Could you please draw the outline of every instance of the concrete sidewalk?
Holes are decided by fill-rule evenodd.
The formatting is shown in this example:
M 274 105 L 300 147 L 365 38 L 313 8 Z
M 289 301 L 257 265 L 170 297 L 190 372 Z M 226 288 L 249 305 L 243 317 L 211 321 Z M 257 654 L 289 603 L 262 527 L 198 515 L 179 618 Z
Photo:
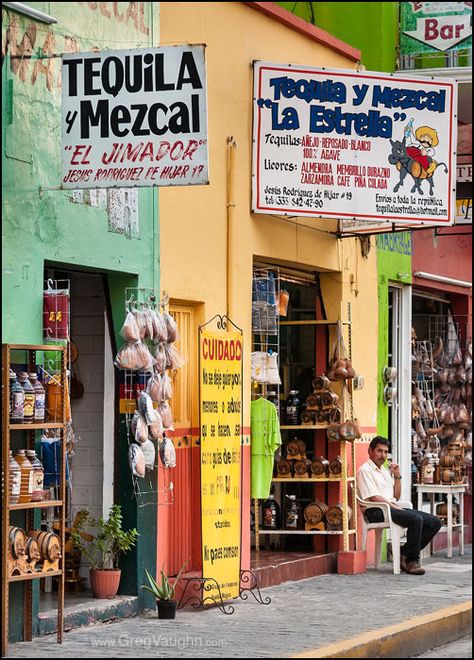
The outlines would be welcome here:
M 393 575 L 391 564 L 386 564 L 378 571 L 370 569 L 364 574 L 351 576 L 332 574 L 283 584 L 262 590 L 263 596 L 272 598 L 270 605 L 261 605 L 250 595 L 246 602 L 239 599 L 232 602 L 236 612 L 229 616 L 214 608 L 204 611 L 180 610 L 175 621 L 158 620 L 155 612 L 146 612 L 136 617 L 105 624 L 96 624 L 66 632 L 61 650 L 62 657 L 258 657 L 408 657 L 469 634 L 471 629 L 472 547 L 467 545 L 465 556 L 447 559 L 443 550 L 422 563 L 428 572 L 423 576 Z M 55 636 L 47 636 L 30 642 L 10 645 L 8 657 L 52 657 L 58 653 Z

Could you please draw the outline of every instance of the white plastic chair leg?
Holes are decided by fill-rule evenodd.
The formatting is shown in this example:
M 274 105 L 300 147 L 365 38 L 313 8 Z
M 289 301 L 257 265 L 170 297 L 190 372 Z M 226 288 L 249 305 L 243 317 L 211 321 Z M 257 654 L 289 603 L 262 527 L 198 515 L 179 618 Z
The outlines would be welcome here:
M 393 568 L 393 573 L 396 575 L 400 574 L 400 535 L 399 526 L 393 525 L 391 529 L 392 548 Z
M 382 537 L 383 529 L 374 529 L 375 537 L 375 565 L 376 569 L 379 569 L 381 565 L 382 541 Z
M 368 531 L 365 525 L 363 525 L 362 536 L 362 550 L 365 551 L 366 549 L 367 539 Z

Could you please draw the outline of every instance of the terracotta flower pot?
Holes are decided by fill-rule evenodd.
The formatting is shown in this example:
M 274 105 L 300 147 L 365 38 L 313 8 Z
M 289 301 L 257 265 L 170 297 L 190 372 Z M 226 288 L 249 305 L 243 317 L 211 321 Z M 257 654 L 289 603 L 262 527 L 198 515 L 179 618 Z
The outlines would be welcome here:
M 90 569 L 90 576 L 91 588 L 95 598 L 113 598 L 116 596 L 119 586 L 121 574 L 121 569 L 112 569 L 94 570 Z

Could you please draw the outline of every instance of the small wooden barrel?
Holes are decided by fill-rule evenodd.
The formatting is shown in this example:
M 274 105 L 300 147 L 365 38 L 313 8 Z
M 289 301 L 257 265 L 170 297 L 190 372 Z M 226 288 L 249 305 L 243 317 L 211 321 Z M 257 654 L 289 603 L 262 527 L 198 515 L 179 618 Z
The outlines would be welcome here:
M 340 476 L 342 472 L 342 461 L 340 457 L 339 456 L 334 459 L 332 459 L 329 463 L 328 469 L 329 469 L 330 476 L 336 477 L 340 477 Z
M 329 471 L 329 461 L 323 457 L 319 457 L 312 462 L 310 468 L 311 476 L 315 478 L 324 478 L 328 475 Z
M 60 538 L 52 532 L 40 531 L 33 531 L 28 534 L 37 541 L 42 560 L 45 561 L 54 562 L 61 558 Z
M 441 468 L 447 467 L 451 467 L 455 465 L 457 460 L 455 456 L 451 454 L 450 454 L 445 451 L 441 454 L 440 459 L 440 464 Z
M 309 468 L 311 464 L 308 459 L 303 459 L 299 460 L 295 460 L 293 466 L 294 476 L 300 478 L 304 478 L 309 476 Z
M 442 502 L 437 505 L 436 510 L 436 515 L 445 521 L 447 521 L 448 513 L 448 507 L 447 502 Z M 453 503 L 452 511 L 452 515 L 453 523 L 457 521 L 459 513 L 459 504 Z
M 26 551 L 27 557 L 29 562 L 38 562 L 41 558 L 39 547 L 37 540 L 30 535 L 26 540 Z
M 318 524 L 324 521 L 328 507 L 328 505 L 322 502 L 316 500 L 308 504 L 305 508 L 303 514 L 306 522 L 314 525 Z
M 305 443 L 301 440 L 297 439 L 292 439 L 287 444 L 287 457 L 290 458 L 300 455 L 304 455 L 306 452 L 306 447 Z
M 342 528 L 343 514 L 343 509 L 342 505 L 338 504 L 336 505 L 331 505 L 328 509 L 326 513 L 326 520 L 332 527 L 337 528 Z M 350 521 L 352 516 L 352 510 L 348 505 L 347 509 L 348 515 L 348 521 Z
M 316 423 L 316 412 L 312 410 L 304 410 L 301 414 L 301 419 L 303 424 L 312 424 Z
M 26 535 L 23 529 L 13 526 L 9 526 L 9 549 L 12 559 L 20 559 L 25 555 L 26 551 Z
M 292 465 L 290 461 L 285 459 L 281 459 L 276 462 L 277 476 L 280 477 L 287 477 L 287 478 L 292 476 Z
M 318 409 L 320 406 L 320 396 L 315 394 L 309 394 L 306 399 L 306 405 L 307 409 Z
M 321 395 L 321 404 L 323 407 L 327 407 L 331 408 L 337 406 L 339 401 L 339 397 L 333 392 L 329 390 L 328 390 L 322 394 Z
M 322 376 L 318 376 L 312 381 L 312 385 L 314 389 L 314 390 L 318 391 L 319 390 L 324 390 L 328 389 L 330 385 L 330 381 L 329 380 L 325 375 L 320 375 Z

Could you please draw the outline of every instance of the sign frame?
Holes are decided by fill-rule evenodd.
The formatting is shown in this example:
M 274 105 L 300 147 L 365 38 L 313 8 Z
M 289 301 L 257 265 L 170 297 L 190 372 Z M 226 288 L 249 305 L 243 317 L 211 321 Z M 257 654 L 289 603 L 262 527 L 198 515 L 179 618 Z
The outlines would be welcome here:
M 242 446 L 243 412 L 243 358 L 244 354 L 243 335 L 243 330 L 226 316 L 217 315 L 199 327 L 199 409 L 200 453 L 201 495 L 200 499 L 201 521 L 201 546 L 203 574 L 202 579 L 203 583 L 207 582 L 203 596 L 203 605 L 210 600 L 222 608 L 224 601 L 238 597 L 241 593 L 242 565 L 242 518 L 243 496 L 243 450 Z M 203 362 L 202 353 L 203 339 L 207 337 L 218 338 L 223 340 L 238 337 L 240 341 L 240 384 L 238 390 L 240 398 L 240 412 L 239 416 L 240 434 L 238 438 L 239 477 L 238 508 L 237 516 L 234 520 L 238 525 L 238 534 L 234 532 L 233 538 L 236 543 L 238 535 L 238 561 L 236 573 L 232 578 L 235 583 L 228 594 L 222 589 L 218 577 L 206 574 L 208 567 L 212 566 L 209 549 L 206 545 L 207 538 L 213 538 L 208 529 L 206 534 L 203 500 L 209 495 L 204 493 L 203 465 L 205 456 L 204 452 L 207 451 L 206 436 L 203 431 Z M 221 538 L 226 538 L 226 528 L 224 527 L 220 533 Z M 213 464 L 212 470 L 219 472 L 220 464 Z M 212 330 L 211 325 L 216 321 L 217 330 Z M 237 445 L 236 437 L 234 433 L 234 453 Z M 225 509 L 216 508 L 218 515 L 224 515 L 218 512 Z M 229 573 L 226 569 L 225 576 L 227 580 Z M 226 558 L 220 558 L 215 561 L 222 561 Z
M 418 225 L 444 226 L 453 224 L 455 213 L 455 160 L 457 100 L 457 84 L 455 80 L 402 76 L 377 72 L 318 68 L 299 65 L 254 61 L 252 189 L 252 212 L 273 215 L 362 220 L 391 224 Z M 402 197 L 407 203 L 388 203 L 379 205 L 382 211 L 376 211 L 375 201 L 370 205 L 366 200 L 369 194 L 376 195 L 370 188 L 361 189 L 357 197 L 346 182 L 346 201 L 338 206 L 325 197 L 338 189 L 335 185 L 322 183 L 319 188 L 304 185 L 302 168 L 306 161 L 309 170 L 315 157 L 305 153 L 318 149 L 305 149 L 305 139 L 329 135 L 349 143 L 352 151 L 353 134 L 326 130 L 326 118 L 314 123 L 314 116 L 323 111 L 340 112 L 357 105 L 359 113 L 365 111 L 355 90 L 360 90 L 367 85 L 366 98 L 368 102 L 378 93 L 378 122 L 382 113 L 387 116 L 386 125 L 390 122 L 391 134 L 365 138 L 366 152 L 374 145 L 382 151 L 383 160 L 372 165 L 384 165 L 378 168 L 393 189 L 399 175 L 388 160 L 391 147 L 388 139 L 403 140 L 409 119 L 416 115 L 415 129 L 428 122 L 423 122 L 423 117 L 442 114 L 449 128 L 441 134 L 447 136 L 437 150 L 444 156 L 436 158 L 436 162 L 445 163 L 445 168 L 441 168 L 446 179 L 429 181 L 430 191 L 425 187 L 424 200 L 430 196 L 433 182 L 443 186 L 442 199 L 437 195 L 432 209 L 423 208 L 421 201 L 413 205 L 406 184 L 413 179 L 409 175 L 399 196 L 387 194 L 386 199 Z M 436 114 L 432 107 L 419 111 L 412 107 L 399 112 L 394 105 L 388 111 L 379 102 L 385 90 L 413 91 L 413 103 L 418 103 L 416 92 L 431 94 L 429 103 L 435 98 L 436 90 L 441 90 L 439 110 Z M 351 160 L 345 160 L 346 168 L 364 166 L 364 155 L 354 154 Z M 275 156 L 282 144 L 287 153 L 300 147 L 301 154 L 291 154 L 291 158 Z M 344 103 L 334 98 L 342 88 L 354 98 Z M 327 95 L 326 101 L 304 98 L 310 89 L 313 94 Z M 286 181 L 290 194 L 280 194 Z M 346 204 L 349 195 L 355 199 L 353 204 Z M 437 215 L 436 204 L 441 207 L 443 214 Z M 321 170 L 324 163 L 315 163 Z M 313 195 L 311 201 L 304 196 Z M 290 192 L 297 190 L 293 198 Z M 436 129 L 440 124 L 438 116 Z
M 164 46 L 94 52 L 87 51 L 62 55 L 61 128 L 61 188 L 71 190 L 122 187 L 152 187 L 182 185 L 203 185 L 209 183 L 207 88 L 205 44 L 178 44 Z

